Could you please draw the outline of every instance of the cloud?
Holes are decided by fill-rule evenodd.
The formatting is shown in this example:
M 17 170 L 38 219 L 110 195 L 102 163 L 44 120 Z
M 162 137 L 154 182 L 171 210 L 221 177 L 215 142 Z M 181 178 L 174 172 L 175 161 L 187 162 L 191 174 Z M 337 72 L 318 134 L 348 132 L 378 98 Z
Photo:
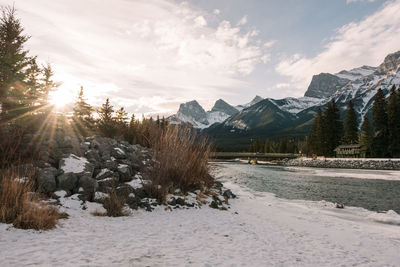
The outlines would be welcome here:
M 218 9 L 214 9 L 213 12 L 213 14 L 218 15 L 222 12 Z
M 31 53 L 53 63 L 57 79 L 65 82 L 61 88 L 67 97 L 75 97 L 80 85 L 84 86 L 85 92 L 91 103 L 97 105 L 101 104 L 106 97 L 110 97 L 115 106 L 126 106 L 130 112 L 145 111 L 144 105 L 149 107 L 148 112 L 175 112 L 176 107 L 167 104 L 195 98 L 204 102 L 212 95 L 227 95 L 232 88 L 242 87 L 245 83 L 243 77 L 253 72 L 257 64 L 265 59 L 262 46 L 256 38 L 256 29 L 247 32 L 238 25 L 233 27 L 229 21 L 217 21 L 216 26 L 208 25 L 206 19 L 209 15 L 205 11 L 193 8 L 188 4 L 165 0 L 146 0 L 128 1 L 124 0 L 106 1 L 88 0 L 84 1 L 74 0 L 60 0 L 56 1 L 40 0 L 31 1 L 15 0 L 0 0 L 0 4 L 15 4 L 27 33 L 32 36 L 28 44 Z M 221 12 L 214 10 L 214 15 Z
M 400 15 L 400 1 L 386 3 L 379 11 L 359 22 L 352 22 L 338 29 L 333 37 L 327 42 L 322 51 L 314 57 L 309 57 L 299 54 L 295 54 L 282 60 L 276 67 L 276 70 L 279 74 L 290 77 L 290 82 L 297 90 L 297 95 L 304 91 L 309 84 L 313 75 L 323 72 L 335 73 L 345 69 L 349 69 L 365 65 L 378 66 L 387 54 L 400 50 Z
M 375 0 L 346 0 L 346 3 L 349 4 L 357 2 L 370 2 L 371 3 L 377 1 Z
M 247 15 L 245 16 L 243 16 L 239 21 L 237 24 L 239 26 L 247 24 L 248 20 L 247 19 Z

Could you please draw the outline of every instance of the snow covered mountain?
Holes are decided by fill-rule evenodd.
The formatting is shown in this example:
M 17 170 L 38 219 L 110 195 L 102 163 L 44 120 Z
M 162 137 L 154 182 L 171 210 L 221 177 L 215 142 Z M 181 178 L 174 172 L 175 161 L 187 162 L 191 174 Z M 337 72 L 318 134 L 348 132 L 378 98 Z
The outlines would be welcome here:
M 294 98 L 290 97 L 282 99 L 261 98 L 257 96 L 249 103 L 233 107 L 221 99 L 217 101 L 211 111 L 205 112 L 203 108 L 195 101 L 182 104 L 177 114 L 170 117 L 172 123 L 188 122 L 195 127 L 203 129 L 216 139 L 225 138 L 232 136 L 273 135 L 277 136 L 288 135 L 303 135 L 308 133 L 317 109 L 322 108 L 330 101 L 335 100 L 341 112 L 342 118 L 344 118 L 348 102 L 351 100 L 358 115 L 358 120 L 360 124 L 364 115 L 368 115 L 373 105 L 373 98 L 380 87 L 388 97 L 390 89 L 394 84 L 398 88 L 400 84 L 400 51 L 389 55 L 385 58 L 382 64 L 377 67 L 365 66 L 348 70 L 343 70 L 336 74 L 322 73 L 314 76 L 303 98 Z
M 358 120 L 360 125 L 365 114 L 369 116 L 373 103 L 373 98 L 380 87 L 387 98 L 393 85 L 399 88 L 400 84 L 400 51 L 389 55 L 385 58 L 382 64 L 377 67 L 364 66 L 349 70 L 344 70 L 335 74 L 323 73 L 314 76 L 304 96 L 300 98 L 295 98 L 273 99 L 267 98 L 255 104 L 245 107 L 237 114 L 230 117 L 222 123 L 213 125 L 204 130 L 215 139 L 227 145 L 237 144 L 240 138 L 244 139 L 247 147 L 249 138 L 259 137 L 265 138 L 265 136 L 276 137 L 306 135 L 309 131 L 318 108 L 324 109 L 326 104 L 331 101 L 335 100 L 340 111 L 342 119 L 344 119 L 348 103 L 351 100 L 358 115 Z M 231 139 L 231 144 L 226 140 Z
M 220 123 L 224 121 L 228 118 L 238 113 L 240 111 L 223 100 L 219 98 L 215 103 L 212 109 L 206 112 L 196 100 L 195 100 L 181 104 L 179 109 L 177 113 L 167 118 L 172 124 L 190 123 L 193 127 L 202 129 L 210 126 L 216 123 Z

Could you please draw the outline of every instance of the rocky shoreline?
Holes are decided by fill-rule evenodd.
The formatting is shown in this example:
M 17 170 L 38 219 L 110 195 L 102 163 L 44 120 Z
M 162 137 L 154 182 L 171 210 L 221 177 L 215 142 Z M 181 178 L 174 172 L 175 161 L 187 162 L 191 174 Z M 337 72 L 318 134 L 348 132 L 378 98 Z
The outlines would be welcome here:
M 324 158 L 320 158 L 316 159 L 306 158 L 301 158 L 293 159 L 281 162 L 282 167 L 283 166 L 311 167 L 318 168 L 332 168 L 355 169 L 362 169 L 385 170 L 400 170 L 400 159 L 370 159 L 366 158 L 360 159 L 356 159 Z
M 15 166 L 18 174 L 22 177 L 34 176 L 34 182 L 39 191 L 57 201 L 59 198 L 74 196 L 84 204 L 87 201 L 103 204 L 110 196 L 110 192 L 114 190 L 117 195 L 124 200 L 126 207 L 134 210 L 141 209 L 152 211 L 156 206 L 163 205 L 170 209 L 183 208 L 199 208 L 204 205 L 212 208 L 225 210 L 229 208 L 228 199 L 236 196 L 228 189 L 224 188 L 220 182 L 216 181 L 212 187 L 203 192 L 199 190 L 183 193 L 178 189 L 168 195 L 163 202 L 151 195 L 147 186 L 152 184 L 152 180 L 148 173 L 154 162 L 152 150 L 138 145 L 132 145 L 124 141 L 98 136 L 87 137 L 71 136 L 61 131 L 52 138 L 44 138 L 40 144 L 35 144 L 38 149 L 39 158 L 34 163 Z M 37 138 L 36 136 L 26 136 L 25 139 L 30 140 Z

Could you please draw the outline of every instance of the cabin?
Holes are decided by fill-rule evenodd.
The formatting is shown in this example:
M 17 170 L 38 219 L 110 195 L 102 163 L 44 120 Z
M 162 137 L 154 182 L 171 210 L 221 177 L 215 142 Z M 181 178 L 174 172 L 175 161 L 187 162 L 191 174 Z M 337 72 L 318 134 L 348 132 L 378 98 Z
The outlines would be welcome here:
M 367 150 L 364 145 L 358 144 L 353 144 L 349 145 L 340 145 L 335 149 L 334 150 L 337 158 L 365 158 L 366 156 Z

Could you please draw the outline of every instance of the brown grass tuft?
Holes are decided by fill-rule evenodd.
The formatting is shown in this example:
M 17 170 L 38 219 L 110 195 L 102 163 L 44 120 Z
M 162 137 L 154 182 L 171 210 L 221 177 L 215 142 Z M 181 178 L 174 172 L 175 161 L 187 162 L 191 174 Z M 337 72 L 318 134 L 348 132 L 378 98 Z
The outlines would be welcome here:
M 208 158 L 209 160 L 210 147 L 205 138 L 198 137 L 195 131 L 189 128 L 176 128 L 168 127 L 156 140 L 152 140 L 153 158 L 155 161 L 153 168 L 150 169 L 149 174 L 152 180 L 152 184 L 148 189 L 150 195 L 161 200 L 165 198 L 166 194 L 171 193 L 176 189 L 180 189 L 185 193 L 189 191 L 198 189 L 202 190 L 213 185 L 213 178 L 209 175 Z
M 68 217 L 66 213 L 59 213 L 58 209 L 51 205 L 42 201 L 37 194 L 33 192 L 33 186 L 31 180 L 27 178 L 23 179 L 16 179 L 17 175 L 10 174 L 5 176 L 4 175 L 0 177 L 0 222 L 7 223 L 12 223 L 17 228 L 25 229 L 46 230 L 51 229 L 55 227 L 59 219 Z
M 125 201 L 119 196 L 118 195 L 115 189 L 111 189 L 109 193 L 109 198 L 106 198 L 104 202 L 104 207 L 106 210 L 106 215 L 110 217 L 115 217 L 126 216 L 127 214 L 123 211 Z

